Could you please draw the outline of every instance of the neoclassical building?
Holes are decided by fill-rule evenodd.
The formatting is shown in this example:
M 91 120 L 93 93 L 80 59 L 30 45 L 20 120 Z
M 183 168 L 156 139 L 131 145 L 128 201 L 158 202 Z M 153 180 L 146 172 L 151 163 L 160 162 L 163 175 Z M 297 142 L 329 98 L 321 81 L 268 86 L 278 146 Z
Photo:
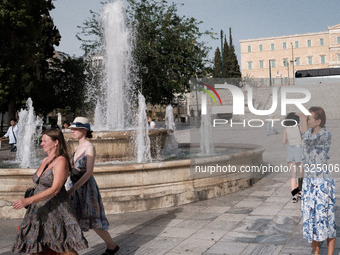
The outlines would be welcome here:
M 283 84 L 293 84 L 294 80 L 293 77 L 295 71 L 300 70 L 337 67 L 340 67 L 340 24 L 328 28 L 328 31 L 314 33 L 300 34 L 285 36 L 264 38 L 256 39 L 240 40 L 241 58 L 241 67 L 242 77 L 247 76 L 251 78 L 257 78 L 263 80 L 270 78 L 281 78 Z

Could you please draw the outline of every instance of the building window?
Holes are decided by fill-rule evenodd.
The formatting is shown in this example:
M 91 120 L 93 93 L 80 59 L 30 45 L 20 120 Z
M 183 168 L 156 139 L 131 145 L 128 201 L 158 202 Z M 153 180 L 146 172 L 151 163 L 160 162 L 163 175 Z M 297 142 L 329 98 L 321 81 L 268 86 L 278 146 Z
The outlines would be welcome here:
M 337 44 L 340 44 L 340 36 L 338 36 L 337 39 Z
M 259 46 L 259 51 L 262 52 L 263 50 L 263 45 L 261 43 Z
M 260 69 L 263 69 L 264 67 L 264 62 L 265 61 L 261 60 L 260 59 L 259 64 Z
M 295 41 L 295 48 L 299 48 L 299 42 L 297 41 Z
M 248 46 L 248 52 L 251 52 L 251 46 Z
M 296 66 L 300 66 L 300 58 L 296 58 L 295 63 Z
M 254 68 L 252 66 L 253 62 L 249 61 L 248 64 L 248 70 L 252 70 Z
M 288 59 L 286 58 L 284 59 L 283 60 L 283 66 L 287 67 L 288 65 Z
M 340 61 L 340 54 L 337 55 L 337 60 Z
M 320 62 L 321 64 L 325 64 L 325 55 L 321 55 L 320 58 Z
M 285 42 L 282 43 L 282 48 L 285 49 L 287 49 L 287 43 Z
M 311 47 L 312 45 L 312 41 L 311 40 L 307 40 L 307 47 Z
M 313 58 L 312 57 L 308 57 L 308 64 L 311 65 L 313 64 Z
M 275 44 L 273 43 L 271 43 L 271 50 L 275 50 Z
M 274 68 L 276 67 L 276 63 L 275 60 L 270 60 L 271 67 Z
M 320 38 L 320 46 L 324 46 L 324 39 L 322 38 Z

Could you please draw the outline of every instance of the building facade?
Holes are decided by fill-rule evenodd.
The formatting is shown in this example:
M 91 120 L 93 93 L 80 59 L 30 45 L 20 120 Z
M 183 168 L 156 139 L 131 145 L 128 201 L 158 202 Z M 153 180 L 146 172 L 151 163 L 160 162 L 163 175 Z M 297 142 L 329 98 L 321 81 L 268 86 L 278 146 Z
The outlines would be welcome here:
M 294 72 L 298 70 L 315 69 L 323 68 L 340 67 L 340 24 L 328 28 L 328 31 L 315 33 L 300 34 L 287 36 L 273 37 L 256 39 L 240 40 L 241 58 L 241 67 L 242 77 L 246 77 L 263 80 L 261 82 L 266 83 L 269 79 L 280 78 L 282 85 L 292 85 L 294 82 Z

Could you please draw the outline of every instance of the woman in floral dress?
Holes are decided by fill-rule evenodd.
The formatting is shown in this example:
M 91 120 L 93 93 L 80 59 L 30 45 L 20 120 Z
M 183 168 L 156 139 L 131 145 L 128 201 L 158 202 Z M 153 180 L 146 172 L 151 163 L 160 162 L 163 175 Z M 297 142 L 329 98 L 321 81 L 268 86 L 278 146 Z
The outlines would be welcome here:
M 28 206 L 24 219 L 19 228 L 17 238 L 12 250 L 13 252 L 34 254 L 79 254 L 74 250 L 81 250 L 88 247 L 78 222 L 73 213 L 72 207 L 70 206 L 68 195 L 64 187 L 64 184 L 69 174 L 69 159 L 64 138 L 62 132 L 58 130 L 47 130 L 43 133 L 41 146 L 48 155 L 42 162 L 40 166 L 33 176 L 33 182 L 37 185 L 33 196 L 20 199 L 13 204 L 13 208 L 17 210 L 22 208 Z
M 72 164 L 72 169 L 70 178 L 72 183 L 72 185 L 68 192 L 71 197 L 71 203 L 76 213 L 77 218 L 83 231 L 87 231 L 92 229 L 103 239 L 107 246 L 107 248 L 103 254 L 104 255 L 113 255 L 119 250 L 119 246 L 113 241 L 108 231 L 109 225 L 105 213 L 100 193 L 96 181 L 93 176 L 93 171 L 96 153 L 95 148 L 88 138 L 92 138 L 92 133 L 88 119 L 83 117 L 77 117 L 70 127 L 74 138 L 79 141 L 79 145 L 75 150 L 74 154 L 71 160 Z
M 312 245 L 314 254 L 320 254 L 320 242 L 327 240 L 328 254 L 333 254 L 335 246 L 336 236 L 336 228 L 334 211 L 335 203 L 335 189 L 334 180 L 329 170 L 329 166 L 327 163 L 331 142 L 331 133 L 327 131 L 325 126 L 326 120 L 326 116 L 324 110 L 320 107 L 311 107 L 309 110 L 312 115 L 307 116 L 300 114 L 303 145 L 303 166 L 305 174 L 303 181 L 301 210 L 303 223 L 303 235 Z

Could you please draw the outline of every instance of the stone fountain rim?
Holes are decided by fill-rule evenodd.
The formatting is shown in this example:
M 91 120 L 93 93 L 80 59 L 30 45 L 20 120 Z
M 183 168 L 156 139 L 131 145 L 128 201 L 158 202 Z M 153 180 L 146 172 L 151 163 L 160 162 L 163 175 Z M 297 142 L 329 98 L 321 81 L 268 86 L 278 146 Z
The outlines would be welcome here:
M 241 148 L 246 149 L 246 151 L 225 155 L 209 156 L 197 158 L 189 159 L 184 159 L 168 161 L 145 163 L 133 163 L 114 165 L 105 165 L 95 166 L 94 171 L 97 174 L 111 172 L 126 172 L 141 171 L 143 170 L 148 171 L 159 170 L 163 168 L 178 168 L 184 166 L 189 166 L 192 164 L 203 164 L 209 162 L 220 162 L 220 161 L 243 157 L 247 157 L 263 153 L 265 150 L 263 146 L 254 144 L 217 143 L 214 147 L 221 148 L 228 147 L 237 148 Z M 24 168 L 25 172 L 22 168 L 12 168 L 10 169 L 1 169 L 0 176 L 6 176 L 10 175 L 15 176 L 28 176 L 33 175 L 37 168 Z M 181 143 L 179 147 L 199 146 L 199 144 Z
M 126 139 L 132 136 L 135 131 L 136 133 L 136 130 L 118 130 L 114 131 L 93 131 L 92 136 L 93 134 L 93 138 L 88 139 L 91 141 L 102 140 L 113 140 Z M 159 134 L 168 133 L 173 133 L 173 130 L 169 129 L 159 128 L 161 129 L 150 129 L 149 131 L 149 135 L 154 136 Z M 74 139 L 71 132 L 66 132 L 68 133 L 64 133 L 64 136 L 67 141 L 76 141 L 75 137 Z M 114 134 L 114 137 L 106 137 L 112 134 Z

